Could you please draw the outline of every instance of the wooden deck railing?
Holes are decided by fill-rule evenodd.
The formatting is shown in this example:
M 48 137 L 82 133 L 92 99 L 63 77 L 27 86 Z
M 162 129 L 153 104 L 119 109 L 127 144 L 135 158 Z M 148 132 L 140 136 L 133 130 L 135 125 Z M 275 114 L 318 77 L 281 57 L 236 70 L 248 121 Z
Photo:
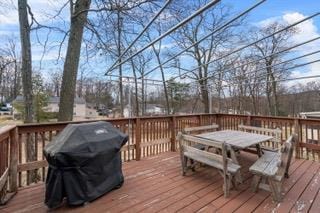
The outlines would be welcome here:
M 286 140 L 293 132 L 299 134 L 299 142 L 296 148 L 296 157 L 309 159 L 320 161 L 320 120 L 302 119 L 297 118 L 279 117 L 252 116 L 242 115 L 218 114 L 199 114 L 197 115 L 169 116 L 153 117 L 125 118 L 107 120 L 122 131 L 129 135 L 129 140 L 126 146 L 122 148 L 121 153 L 123 161 L 138 160 L 145 157 L 155 155 L 163 152 L 174 151 L 177 149 L 177 144 L 175 139 L 176 133 L 186 127 L 205 125 L 215 123 L 219 124 L 221 130 L 226 129 L 238 129 L 238 124 L 243 124 L 263 127 L 268 128 L 280 128 L 282 131 L 282 141 Z M 61 122 L 57 123 L 28 124 L 13 126 L 8 126 L 0 129 L 0 199 L 6 201 L 7 192 L 15 192 L 18 187 L 26 186 L 38 181 L 44 181 L 46 176 L 47 168 L 47 163 L 44 158 L 42 150 L 44 146 L 48 143 L 62 130 L 70 123 L 82 123 L 80 122 Z M 26 145 L 31 141 L 36 151 L 36 160 L 28 161 L 26 149 Z M 29 179 L 28 173 L 36 171 L 37 178 Z

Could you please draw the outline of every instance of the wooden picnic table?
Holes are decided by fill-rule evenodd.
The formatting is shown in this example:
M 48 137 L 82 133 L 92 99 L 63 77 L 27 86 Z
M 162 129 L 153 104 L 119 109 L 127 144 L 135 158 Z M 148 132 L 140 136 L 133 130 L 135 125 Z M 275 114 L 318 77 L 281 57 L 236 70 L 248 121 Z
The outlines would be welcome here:
M 196 135 L 198 137 L 207 139 L 219 142 L 225 142 L 225 143 L 230 145 L 232 149 L 231 151 L 230 149 L 230 154 L 233 161 L 237 163 L 239 162 L 235 154 L 234 153 L 234 149 L 246 149 L 252 146 L 256 146 L 258 156 L 261 157 L 262 153 L 261 150 L 260 143 L 269 141 L 269 140 L 273 139 L 273 137 L 268 135 L 264 135 L 240 131 L 230 130 L 223 130 L 221 131 L 209 132 Z M 236 179 L 240 182 L 242 182 L 242 178 L 240 173 L 240 171 L 236 177 Z

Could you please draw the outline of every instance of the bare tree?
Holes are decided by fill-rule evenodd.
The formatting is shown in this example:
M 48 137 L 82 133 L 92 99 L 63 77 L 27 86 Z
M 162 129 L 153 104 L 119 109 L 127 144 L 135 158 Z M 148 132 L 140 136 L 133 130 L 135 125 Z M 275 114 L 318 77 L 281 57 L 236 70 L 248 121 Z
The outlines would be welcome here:
M 278 85 L 276 80 L 282 77 L 285 73 L 281 71 L 285 65 L 285 64 L 281 67 L 273 67 L 274 64 L 279 63 L 288 52 L 281 54 L 273 54 L 288 47 L 288 39 L 298 30 L 295 28 L 290 28 L 282 32 L 276 34 L 271 37 L 260 42 L 254 45 L 256 52 L 256 56 L 263 58 L 263 63 L 266 68 L 265 80 L 266 84 L 265 91 L 267 97 L 267 101 L 269 109 L 269 114 L 277 116 L 280 112 L 279 106 L 278 89 Z M 285 27 L 285 25 L 278 22 L 274 22 L 267 25 L 263 26 L 259 29 L 255 29 L 251 34 L 252 38 L 255 40 L 262 37 L 269 35 Z
M 165 68 L 162 64 L 162 57 L 167 54 L 163 53 L 165 49 L 165 45 L 163 45 L 163 40 L 161 40 L 155 44 L 152 45 L 152 52 L 155 57 L 155 58 L 160 70 L 163 88 L 165 100 L 166 112 L 168 114 L 170 114 L 171 109 L 170 111 L 169 97 L 167 89 L 167 81 L 165 72 Z M 155 21 L 151 27 L 146 31 L 144 37 L 146 42 L 150 42 L 152 41 L 154 36 L 159 36 L 166 31 L 166 28 L 168 28 L 167 24 L 163 24 L 163 19 L 160 19 Z M 145 28 L 146 25 L 151 18 L 156 12 L 158 9 L 158 7 L 154 5 L 149 5 L 149 8 L 143 13 L 132 14 L 131 16 L 135 22 L 143 28 Z
M 220 49 L 230 47 L 232 38 L 234 41 L 236 32 L 232 30 L 240 24 L 242 20 L 234 23 L 214 34 L 201 43 L 197 42 L 204 36 L 215 30 L 229 19 L 230 15 L 230 8 L 223 5 L 218 5 L 204 13 L 200 15 L 191 22 L 180 29 L 172 37 L 175 41 L 178 47 L 182 49 L 185 49 L 192 45 L 194 47 L 187 49 L 185 56 L 193 60 L 195 68 L 193 72 L 188 72 L 188 77 L 198 81 L 201 92 L 201 99 L 204 105 L 204 112 L 208 114 L 209 110 L 208 77 L 214 73 L 214 71 L 208 62 L 214 59 L 219 53 Z M 173 10 L 172 14 L 176 19 L 177 21 L 181 21 L 185 15 L 204 4 L 206 0 L 197 0 L 195 1 L 181 1 L 177 8 Z
M 107 1 L 103 0 L 96 4 L 98 9 L 94 10 L 100 12 L 96 14 L 96 16 L 91 18 L 89 22 L 88 29 L 94 34 L 96 39 L 93 43 L 95 42 L 96 51 L 102 51 L 106 55 L 107 59 L 111 59 L 115 60 L 119 58 L 122 54 L 126 47 L 134 38 L 137 34 L 134 24 L 131 18 L 135 13 L 142 13 L 144 5 L 153 4 L 157 2 L 153 0 L 115 0 Z M 129 64 L 119 65 L 117 69 L 110 72 L 107 74 L 113 74 L 114 71 L 118 71 L 119 80 L 118 84 L 119 90 L 120 113 L 123 117 L 123 111 L 125 103 L 123 89 L 123 75 L 127 70 L 133 68 Z M 121 59 L 117 62 L 121 63 Z

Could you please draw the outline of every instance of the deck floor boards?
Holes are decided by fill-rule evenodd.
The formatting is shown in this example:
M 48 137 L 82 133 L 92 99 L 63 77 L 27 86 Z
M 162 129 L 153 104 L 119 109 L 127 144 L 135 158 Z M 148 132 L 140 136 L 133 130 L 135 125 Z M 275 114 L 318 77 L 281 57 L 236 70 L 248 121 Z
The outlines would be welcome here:
M 127 162 L 123 164 L 125 179 L 124 185 L 119 189 L 111 192 L 84 206 L 78 207 L 70 207 L 65 204 L 56 210 L 58 212 L 87 212 L 91 213 L 100 212 L 128 212 L 132 213 L 139 212 L 240 212 L 319 212 L 320 204 L 320 163 L 299 159 L 294 160 L 289 171 L 290 178 L 285 180 L 284 185 L 284 198 L 281 204 L 274 203 L 271 198 L 270 193 L 262 190 L 255 194 L 251 192 L 250 187 L 252 175 L 249 173 L 248 168 L 257 158 L 255 155 L 243 152 L 239 156 L 243 178 L 243 184 L 238 185 L 238 190 L 231 190 L 229 198 L 224 198 L 222 188 L 223 181 L 221 177 L 215 169 L 207 167 L 198 168 L 195 173 L 190 171 L 186 176 L 181 176 L 180 161 L 179 156 L 177 152 L 169 152 L 136 161 Z M 34 185 L 20 189 L 16 196 L 6 206 L 0 206 L 0 211 L 5 213 L 10 212 L 47 212 L 48 210 L 44 203 L 45 186 L 42 182 Z

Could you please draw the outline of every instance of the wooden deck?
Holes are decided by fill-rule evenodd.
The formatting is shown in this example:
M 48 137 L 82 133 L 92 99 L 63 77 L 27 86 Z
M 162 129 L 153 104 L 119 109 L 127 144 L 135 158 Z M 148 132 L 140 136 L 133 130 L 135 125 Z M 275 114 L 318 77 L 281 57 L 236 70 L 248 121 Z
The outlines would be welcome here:
M 69 207 L 65 205 L 56 211 L 61 212 L 69 211 L 80 212 L 194 212 L 289 212 L 319 212 L 320 206 L 320 163 L 299 159 L 294 159 L 290 171 L 290 178 L 284 182 L 284 188 L 285 196 L 283 202 L 279 204 L 273 203 L 269 193 L 261 190 L 256 194 L 250 191 L 251 176 L 248 171 L 248 166 L 252 164 L 257 157 L 255 155 L 242 152 L 239 157 L 242 165 L 242 172 L 245 182 L 239 186 L 238 191 L 232 190 L 229 199 L 223 198 L 222 183 L 224 182 L 216 170 L 208 167 L 198 169 L 196 173 L 191 172 L 185 177 L 181 176 L 180 164 L 180 160 L 177 152 L 170 152 L 143 159 L 140 161 L 132 161 L 124 163 L 125 183 L 122 188 L 111 192 L 89 204 L 83 207 Z M 48 211 L 47 207 L 43 204 L 44 198 L 44 184 L 37 184 L 19 190 L 17 195 L 5 206 L 0 206 L 0 212 L 44 212 Z

